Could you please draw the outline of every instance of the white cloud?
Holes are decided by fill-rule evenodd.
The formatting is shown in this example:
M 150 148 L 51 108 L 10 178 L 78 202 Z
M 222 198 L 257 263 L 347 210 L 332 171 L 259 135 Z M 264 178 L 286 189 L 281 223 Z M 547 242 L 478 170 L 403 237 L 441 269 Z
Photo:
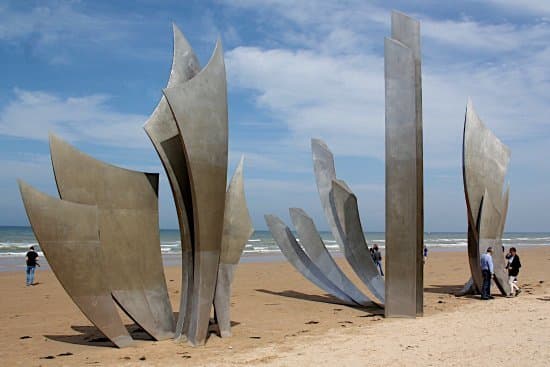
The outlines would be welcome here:
M 506 8 L 512 11 L 522 13 L 531 13 L 537 15 L 550 15 L 550 2 L 542 0 L 523 0 L 519 1 L 515 0 L 483 0 L 483 2 L 488 2 L 501 7 Z
M 493 52 L 517 51 L 521 47 L 525 53 L 525 48 L 530 48 L 545 47 L 550 36 L 550 28 L 545 22 L 528 25 L 519 25 L 508 23 L 489 24 L 477 22 L 471 19 L 453 20 L 436 20 L 422 16 L 421 30 L 423 37 L 427 37 L 439 42 L 443 45 L 450 47 L 456 47 L 463 50 L 474 49 L 482 53 Z
M 0 110 L 0 134 L 30 139 L 47 140 L 49 131 L 72 141 L 83 141 L 95 144 L 137 148 L 150 146 L 145 134 L 141 127 L 148 117 L 146 116 L 116 112 L 107 104 L 109 97 L 102 95 L 94 95 L 79 97 L 62 98 L 56 95 L 44 92 L 15 89 L 15 98 Z
M 383 156 L 383 72 L 382 59 L 374 56 L 362 55 L 343 57 L 333 57 L 306 50 L 265 50 L 253 47 L 239 47 L 228 52 L 226 56 L 229 77 L 232 84 L 242 88 L 249 89 L 257 93 L 257 103 L 262 108 L 266 108 L 287 124 L 297 145 L 309 149 L 309 141 L 311 137 L 325 138 L 332 148 L 343 154 L 356 155 L 365 152 L 378 157 Z

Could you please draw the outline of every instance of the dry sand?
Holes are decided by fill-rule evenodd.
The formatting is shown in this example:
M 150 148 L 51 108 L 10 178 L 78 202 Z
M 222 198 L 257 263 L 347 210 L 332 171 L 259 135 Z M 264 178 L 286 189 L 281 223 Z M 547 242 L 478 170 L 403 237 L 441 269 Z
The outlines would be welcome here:
M 415 319 L 384 319 L 377 308 L 361 309 L 342 306 L 304 279 L 285 262 L 257 263 L 242 264 L 236 274 L 232 303 L 233 337 L 224 339 L 212 335 L 205 346 L 196 348 L 170 341 L 157 342 L 149 341 L 143 333 L 134 332 L 133 337 L 143 339 L 135 348 L 117 349 L 101 339 L 101 335 L 83 316 L 65 293 L 51 272 L 38 270 L 36 280 L 40 283 L 32 288 L 24 286 L 24 272 L 0 274 L 0 366 L 98 366 L 245 365 L 280 366 L 310 365 L 345 366 L 440 366 L 445 365 L 550 366 L 550 248 L 519 249 L 523 267 L 519 277 L 524 292 L 517 298 L 496 297 L 493 301 L 484 301 L 471 297 L 457 298 L 450 294 L 458 290 L 468 278 L 467 256 L 461 252 L 431 252 L 425 271 L 425 317 Z M 177 267 L 168 267 L 166 274 L 174 309 L 177 310 L 180 272 Z M 131 331 L 136 328 L 126 319 Z

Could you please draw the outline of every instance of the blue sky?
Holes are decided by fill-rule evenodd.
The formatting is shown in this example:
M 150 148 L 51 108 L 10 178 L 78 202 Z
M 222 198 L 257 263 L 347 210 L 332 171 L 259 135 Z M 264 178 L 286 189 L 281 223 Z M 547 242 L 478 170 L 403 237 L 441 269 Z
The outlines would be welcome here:
M 430 231 L 466 231 L 466 218 L 461 169 L 461 149 L 464 109 L 469 95 L 483 121 L 513 151 L 509 173 L 511 197 L 507 226 L 508 231 L 550 231 L 550 3 L 537 0 L 435 1 L 312 1 L 267 0 L 167 1 L 140 0 L 136 1 L 0 1 L 0 225 L 28 225 L 15 180 L 20 177 L 44 192 L 56 195 L 47 142 L 48 130 L 56 133 L 97 158 L 132 169 L 161 173 L 160 218 L 162 228 L 177 228 L 177 220 L 168 183 L 155 152 L 141 127 L 156 105 L 167 80 L 171 64 L 172 41 L 171 22 L 176 22 L 193 46 L 203 66 L 208 61 L 218 35 L 223 41 L 228 78 L 231 174 L 241 154 L 245 154 L 245 185 L 250 208 L 256 229 L 265 229 L 264 213 L 277 214 L 290 223 L 287 207 L 301 207 L 313 216 L 319 228 L 327 228 L 318 199 L 311 165 L 310 138 L 323 138 L 335 153 L 337 173 L 357 193 L 365 231 L 381 231 L 384 227 L 384 113 L 383 38 L 389 34 L 390 9 L 405 11 L 421 21 L 422 43 L 425 170 L 425 230 Z

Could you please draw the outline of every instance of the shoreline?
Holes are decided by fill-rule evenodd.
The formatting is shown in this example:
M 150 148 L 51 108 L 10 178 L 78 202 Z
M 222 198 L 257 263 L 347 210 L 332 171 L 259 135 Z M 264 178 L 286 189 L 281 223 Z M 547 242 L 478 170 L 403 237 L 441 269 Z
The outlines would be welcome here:
M 240 260 L 240 264 L 257 263 L 264 263 L 285 262 L 287 261 L 283 254 L 277 250 L 253 253 L 247 252 L 243 253 Z M 7 272 L 14 272 L 23 271 L 26 267 L 24 257 L 24 252 L 19 255 L 14 255 L 4 256 L 0 255 L 0 273 Z M 434 246 L 429 248 L 428 259 L 432 253 L 446 252 L 459 253 L 463 253 L 467 261 L 467 246 Z M 181 266 L 181 253 L 175 253 L 169 254 L 163 253 L 162 256 L 164 267 L 177 267 Z M 515 245 L 519 252 L 530 249 L 543 248 L 550 248 L 550 245 L 523 245 Z M 40 256 L 39 262 L 41 266 L 36 271 L 51 270 L 44 256 Z M 329 250 L 335 259 L 344 259 L 343 253 L 338 250 Z M 381 247 L 382 256 L 385 256 L 385 248 Z M 511 246 L 504 246 L 508 248 Z

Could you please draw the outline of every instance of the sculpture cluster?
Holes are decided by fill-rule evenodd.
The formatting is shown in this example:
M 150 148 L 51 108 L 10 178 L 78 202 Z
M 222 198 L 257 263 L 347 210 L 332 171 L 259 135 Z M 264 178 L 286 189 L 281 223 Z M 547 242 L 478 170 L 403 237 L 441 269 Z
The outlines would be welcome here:
M 467 105 L 464 125 L 463 148 L 463 175 L 465 196 L 467 207 L 468 229 L 468 251 L 470 268 L 472 277 L 460 294 L 473 293 L 480 293 L 482 282 L 482 273 L 480 265 L 480 251 L 485 251 L 490 245 L 494 249 L 493 256 L 495 275 L 495 282 L 503 296 L 510 294 L 508 279 L 505 269 L 505 262 L 502 239 L 508 209 L 509 193 L 509 185 L 503 194 L 504 181 L 510 157 L 510 151 L 482 122 L 474 110 L 472 102 L 469 100 Z
M 115 304 L 157 341 L 174 337 L 181 341 L 187 339 L 193 345 L 205 343 L 209 326 L 212 305 L 221 336 L 230 336 L 230 297 L 233 274 L 246 243 L 253 230 L 244 195 L 242 157 L 226 193 L 228 130 L 226 80 L 222 48 L 219 40 L 210 61 L 201 71 L 197 58 L 181 32 L 174 25 L 174 57 L 169 81 L 163 97 L 144 127 L 159 155 L 169 179 L 177 209 L 182 245 L 182 280 L 179 318 L 175 323 L 164 276 L 160 246 L 158 215 L 158 174 L 131 171 L 106 164 L 84 154 L 55 136 L 50 136 L 51 157 L 60 199 L 46 196 L 20 181 L 20 190 L 33 231 L 54 273 L 71 298 L 91 322 L 117 346 L 122 347 L 132 344 L 132 339 L 119 316 Z
M 414 317 L 423 313 L 423 269 L 422 262 L 423 240 L 423 169 L 420 29 L 419 22 L 401 13 L 392 12 L 391 37 L 385 40 L 386 158 L 386 279 L 380 276 L 372 259 L 362 228 L 355 195 L 344 182 L 336 178 L 333 157 L 326 144 L 319 140 L 312 140 L 314 168 L 319 193 L 324 212 L 334 237 L 354 271 L 380 305 L 384 305 L 386 317 Z M 338 267 L 331 257 L 310 219 L 302 209 L 291 209 L 290 213 L 300 239 L 299 244 L 282 221 L 272 215 L 266 216 L 266 221 L 279 247 L 292 264 L 307 278 L 329 293 L 346 303 L 363 305 L 369 301 L 368 297 L 360 291 Z
M 356 198 L 345 182 L 336 178 L 333 156 L 325 143 L 317 139 L 312 139 L 312 147 L 315 177 L 322 206 L 334 237 L 352 268 L 359 278 L 367 287 L 374 299 L 381 304 L 385 303 L 384 290 L 384 280 L 380 275 L 372 258 L 362 230 Z M 308 279 L 322 289 L 338 298 L 342 302 L 352 305 L 367 305 L 372 300 L 355 286 L 351 280 L 343 273 L 330 254 L 317 231 L 312 219 L 301 209 L 291 207 L 290 211 L 291 217 L 300 239 L 299 244 L 290 230 L 280 219 L 273 215 L 266 215 L 265 219 L 270 230 L 281 251 L 293 266 Z

